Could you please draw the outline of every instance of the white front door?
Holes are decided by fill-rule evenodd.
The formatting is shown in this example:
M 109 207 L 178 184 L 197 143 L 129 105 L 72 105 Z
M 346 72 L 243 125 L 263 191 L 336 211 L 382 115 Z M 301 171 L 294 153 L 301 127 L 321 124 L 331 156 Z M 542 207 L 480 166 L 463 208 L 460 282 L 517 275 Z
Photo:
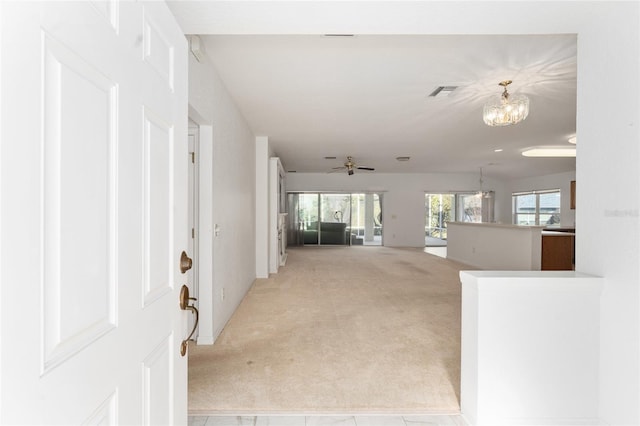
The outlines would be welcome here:
M 164 2 L 95 1 L 49 2 L 0 2 L 1 27 L 0 86 L 1 95 L 0 256 L 0 424 L 186 424 L 186 360 L 179 351 L 190 313 L 179 309 L 180 287 L 187 282 L 179 267 L 180 253 L 187 248 L 187 45 L 184 37 Z

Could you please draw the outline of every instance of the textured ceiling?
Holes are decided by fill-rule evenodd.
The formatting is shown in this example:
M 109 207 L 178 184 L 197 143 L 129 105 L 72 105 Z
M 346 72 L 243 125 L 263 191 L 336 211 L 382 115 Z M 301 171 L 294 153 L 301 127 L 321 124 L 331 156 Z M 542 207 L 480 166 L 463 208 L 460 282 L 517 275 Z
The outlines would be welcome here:
M 543 146 L 568 146 L 567 139 L 576 133 L 576 74 L 577 44 L 575 35 L 356 35 L 352 37 L 328 37 L 320 35 L 202 35 L 204 47 L 234 100 L 256 136 L 268 136 L 272 147 L 287 169 L 299 172 L 325 172 L 343 163 L 346 156 L 353 156 L 358 165 L 373 167 L 379 172 L 477 172 L 481 166 L 485 175 L 505 179 L 548 174 L 575 170 L 575 158 L 525 158 L 520 154 L 525 148 Z M 518 125 L 496 128 L 486 127 L 481 118 L 483 104 L 489 97 L 500 93 L 499 81 L 513 79 L 509 92 L 526 94 L 532 100 L 529 117 Z M 439 86 L 458 86 L 450 96 L 433 98 L 427 96 Z M 399 162 L 397 156 L 409 156 L 411 161 Z M 325 160 L 324 156 L 336 156 L 337 160 Z M 181 8 L 178 1 L 171 9 Z

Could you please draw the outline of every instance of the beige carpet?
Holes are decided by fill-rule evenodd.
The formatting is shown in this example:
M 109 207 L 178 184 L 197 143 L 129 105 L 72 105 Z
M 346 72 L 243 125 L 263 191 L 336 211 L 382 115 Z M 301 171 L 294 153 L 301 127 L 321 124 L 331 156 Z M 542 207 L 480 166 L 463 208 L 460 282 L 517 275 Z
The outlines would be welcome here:
M 459 413 L 460 353 L 460 287 L 458 273 L 463 265 L 425 253 L 420 249 L 395 249 L 383 247 L 308 247 L 290 248 L 286 266 L 268 279 L 257 280 L 213 346 L 189 346 L 189 412 L 193 415 L 234 413 Z

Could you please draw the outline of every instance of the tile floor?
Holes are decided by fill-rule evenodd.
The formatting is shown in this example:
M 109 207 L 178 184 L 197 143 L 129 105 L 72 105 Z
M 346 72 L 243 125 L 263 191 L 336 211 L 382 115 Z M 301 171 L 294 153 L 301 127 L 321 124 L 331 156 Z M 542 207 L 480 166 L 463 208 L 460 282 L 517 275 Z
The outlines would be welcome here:
M 195 416 L 189 417 L 189 426 L 466 426 L 467 424 L 460 415 L 430 415 L 388 416 L 384 415 L 372 416 L 301 416 L 292 415 L 288 416 Z

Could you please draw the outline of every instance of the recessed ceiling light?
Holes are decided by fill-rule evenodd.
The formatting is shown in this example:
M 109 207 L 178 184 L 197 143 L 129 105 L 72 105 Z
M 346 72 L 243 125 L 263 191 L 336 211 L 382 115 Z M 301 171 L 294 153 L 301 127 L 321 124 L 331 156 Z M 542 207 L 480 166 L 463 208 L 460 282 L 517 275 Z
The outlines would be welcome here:
M 522 155 L 528 157 L 576 157 L 576 148 L 533 148 L 522 152 Z
M 501 152 L 504 150 L 502 149 L 495 149 L 494 152 Z
M 410 157 L 408 156 L 400 156 L 395 158 L 397 159 L 395 160 L 400 161 L 409 161 L 410 159 Z
M 577 140 L 576 136 L 575 136 L 568 138 L 568 142 L 575 145 L 577 141 Z

